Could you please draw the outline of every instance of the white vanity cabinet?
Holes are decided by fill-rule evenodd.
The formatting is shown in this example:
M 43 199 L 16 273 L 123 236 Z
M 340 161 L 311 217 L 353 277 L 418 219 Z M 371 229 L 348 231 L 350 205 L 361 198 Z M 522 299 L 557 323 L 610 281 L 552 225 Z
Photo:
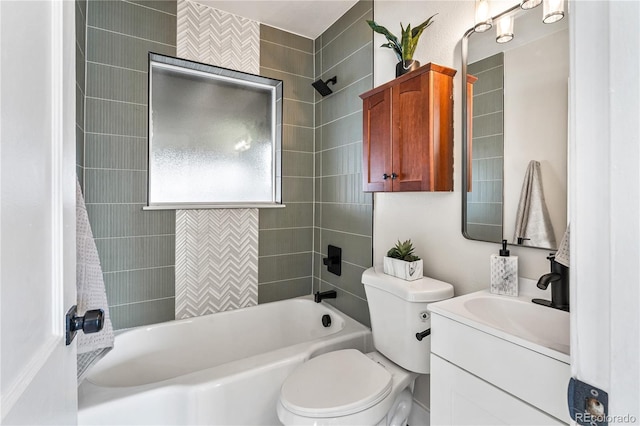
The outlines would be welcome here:
M 563 423 L 495 386 L 437 356 L 432 355 L 431 364 L 433 371 L 431 375 L 432 386 L 436 386 L 437 392 L 431 393 L 431 425 L 554 425 Z
M 568 318 L 539 306 L 529 309 L 529 299 L 492 295 L 487 292 L 480 292 L 429 305 L 432 312 L 431 383 L 431 425 L 554 425 L 570 423 L 566 393 L 570 375 L 570 370 L 567 341 L 566 353 L 556 350 L 558 341 L 557 329 L 566 327 L 568 340 Z M 545 336 L 544 328 L 528 327 L 527 324 L 535 323 L 537 314 L 542 315 L 541 323 L 550 317 L 559 323 Z M 485 310 L 467 310 L 475 305 L 487 304 Z M 510 324 L 508 318 L 501 313 L 511 313 L 512 320 Z M 513 312 L 525 312 L 519 319 Z

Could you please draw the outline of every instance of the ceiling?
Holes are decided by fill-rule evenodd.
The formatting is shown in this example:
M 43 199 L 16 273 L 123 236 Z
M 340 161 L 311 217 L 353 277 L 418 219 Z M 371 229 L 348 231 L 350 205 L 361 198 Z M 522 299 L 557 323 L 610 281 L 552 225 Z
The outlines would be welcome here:
M 312 39 L 316 39 L 320 35 L 332 24 L 336 21 L 358 1 L 355 0 L 231 0 L 200 0 L 199 3 L 233 14 Z

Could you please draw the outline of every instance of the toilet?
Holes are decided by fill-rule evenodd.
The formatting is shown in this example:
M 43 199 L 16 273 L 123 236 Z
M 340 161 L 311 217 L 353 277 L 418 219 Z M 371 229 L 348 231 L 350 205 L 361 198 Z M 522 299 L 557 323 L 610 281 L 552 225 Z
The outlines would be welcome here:
M 384 274 L 381 269 L 369 268 L 363 273 L 362 278 L 369 306 L 374 347 L 377 351 L 366 354 L 354 349 L 340 350 L 323 354 L 309 360 L 296 368 L 283 382 L 277 407 L 278 417 L 284 425 L 406 425 L 411 408 L 413 383 L 419 374 L 427 374 L 430 370 L 430 315 L 427 310 L 427 304 L 454 297 L 451 284 L 425 277 L 414 281 L 406 281 Z

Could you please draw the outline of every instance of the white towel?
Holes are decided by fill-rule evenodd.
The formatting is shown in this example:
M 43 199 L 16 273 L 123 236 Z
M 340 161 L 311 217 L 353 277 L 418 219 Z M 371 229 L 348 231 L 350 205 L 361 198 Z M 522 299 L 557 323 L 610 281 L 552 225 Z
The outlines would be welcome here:
M 542 182 L 540 165 L 539 161 L 531 160 L 527 168 L 521 192 L 520 200 L 518 205 L 513 243 L 517 243 L 519 237 L 525 239 L 523 245 L 547 248 L 556 248 L 556 242 L 553 227 L 549 215 L 545 200 Z
M 78 383 L 83 379 L 87 370 L 113 347 L 114 337 L 112 325 L 110 319 L 105 287 L 99 258 L 96 245 L 93 237 L 81 188 L 77 180 L 76 185 L 76 238 L 77 266 L 76 274 L 77 296 L 77 307 L 78 315 L 83 316 L 86 310 L 99 309 L 104 310 L 104 325 L 102 331 L 86 335 L 81 330 L 76 334 L 77 342 L 78 361 L 77 365 Z
M 570 225 L 568 224 L 565 232 L 561 240 L 555 255 L 555 261 L 567 267 L 570 267 Z

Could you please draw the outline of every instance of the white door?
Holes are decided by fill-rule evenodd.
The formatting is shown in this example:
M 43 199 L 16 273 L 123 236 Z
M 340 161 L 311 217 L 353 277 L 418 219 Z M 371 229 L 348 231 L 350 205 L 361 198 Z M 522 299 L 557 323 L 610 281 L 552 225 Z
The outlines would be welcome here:
M 0 347 L 0 374 L 1 416 L 3 424 L 75 424 L 77 419 L 76 345 L 64 346 L 64 314 L 75 302 L 75 73 L 74 1 L 42 0 L 38 1 L 0 1 Z
M 636 1 L 571 1 L 572 96 L 571 145 L 570 204 L 571 216 L 571 360 L 573 377 L 608 392 L 609 406 L 608 415 L 615 420 L 609 423 L 640 424 L 640 309 L 640 244 L 640 142 L 640 81 L 637 76 L 640 65 L 640 3 Z

